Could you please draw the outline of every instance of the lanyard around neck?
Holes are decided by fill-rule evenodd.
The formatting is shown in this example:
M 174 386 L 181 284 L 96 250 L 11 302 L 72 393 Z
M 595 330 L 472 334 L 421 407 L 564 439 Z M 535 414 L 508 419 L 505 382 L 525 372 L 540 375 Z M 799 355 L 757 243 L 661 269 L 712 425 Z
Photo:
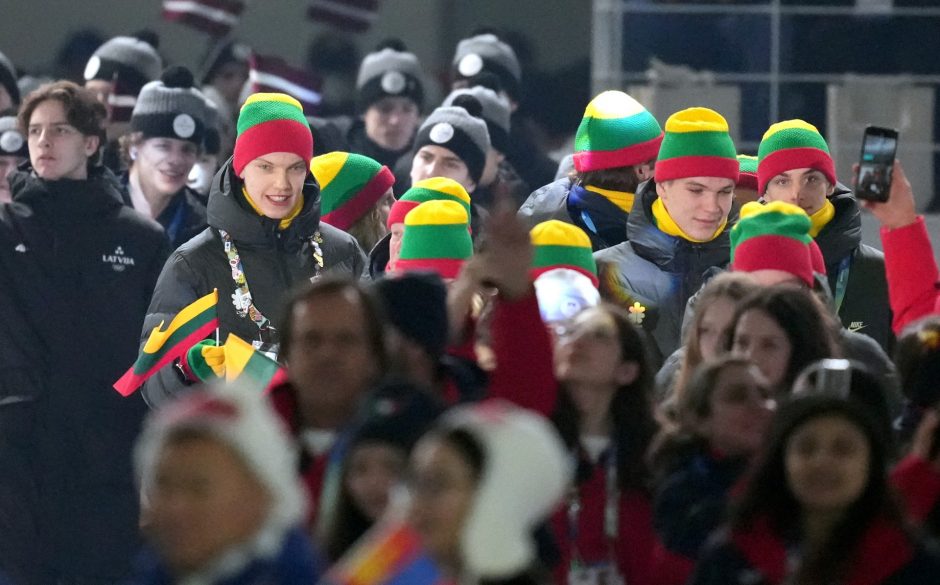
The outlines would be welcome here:
M 236 286 L 235 291 L 232 295 L 233 304 L 239 317 L 244 318 L 250 318 L 257 326 L 261 332 L 277 333 L 275 329 L 268 318 L 255 306 L 247 281 L 242 262 L 237 248 L 229 233 L 219 228 L 219 233 L 222 239 L 225 252 L 228 258 L 233 280 Z M 321 246 L 323 239 L 318 229 L 309 239 L 314 261 L 314 273 L 310 280 L 315 281 L 320 275 L 324 266 L 324 259 Z
M 603 524 L 605 538 L 608 544 L 609 553 L 611 562 L 615 562 L 614 546 L 619 536 L 619 509 L 620 491 L 618 480 L 616 448 L 612 444 L 607 455 L 605 479 L 605 500 Z M 573 486 L 568 501 L 567 515 L 569 540 L 572 551 L 572 562 L 581 563 L 581 555 L 578 548 L 579 526 L 579 521 L 583 506 L 581 499 L 580 486 Z M 577 454 L 575 462 L 577 466 Z

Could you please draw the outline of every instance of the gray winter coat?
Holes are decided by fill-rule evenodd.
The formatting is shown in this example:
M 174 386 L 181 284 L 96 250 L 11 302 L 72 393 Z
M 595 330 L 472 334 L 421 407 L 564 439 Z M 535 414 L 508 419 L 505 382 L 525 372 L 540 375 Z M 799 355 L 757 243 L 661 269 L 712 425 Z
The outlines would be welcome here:
M 711 269 L 725 267 L 729 263 L 730 249 L 729 232 L 736 216 L 731 217 L 725 230 L 714 241 L 695 243 L 665 234 L 654 225 L 651 207 L 657 196 L 654 183 L 651 179 L 639 187 L 633 212 L 629 216 L 627 227 L 628 241 L 602 251 L 595 253 L 602 297 L 629 309 L 638 301 L 644 310 L 641 315 L 635 312 L 644 330 L 651 334 L 659 353 L 657 364 L 681 345 L 680 332 L 687 301 L 701 286 Z

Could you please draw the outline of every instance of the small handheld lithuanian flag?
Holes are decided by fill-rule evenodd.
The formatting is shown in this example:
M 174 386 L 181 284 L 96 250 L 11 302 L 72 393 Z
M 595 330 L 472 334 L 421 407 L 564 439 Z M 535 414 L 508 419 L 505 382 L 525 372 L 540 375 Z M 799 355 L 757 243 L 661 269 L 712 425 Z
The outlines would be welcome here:
M 263 353 L 258 351 L 249 343 L 234 334 L 230 333 L 227 338 L 224 345 L 225 359 L 225 379 L 230 382 L 237 379 L 247 379 L 262 389 L 266 388 L 280 367 L 277 362 Z
M 450 585 L 451 581 L 445 578 L 437 566 L 424 550 L 416 532 L 405 523 L 380 523 L 372 529 L 348 552 L 337 562 L 321 580 L 319 585 Z
M 113 386 L 123 396 L 129 396 L 135 391 L 149 378 L 164 366 L 185 353 L 197 343 L 210 335 L 218 326 L 217 308 L 218 292 L 214 289 L 212 293 L 200 298 L 180 311 L 172 320 L 167 328 L 163 330 L 164 321 L 154 328 L 134 364 Z

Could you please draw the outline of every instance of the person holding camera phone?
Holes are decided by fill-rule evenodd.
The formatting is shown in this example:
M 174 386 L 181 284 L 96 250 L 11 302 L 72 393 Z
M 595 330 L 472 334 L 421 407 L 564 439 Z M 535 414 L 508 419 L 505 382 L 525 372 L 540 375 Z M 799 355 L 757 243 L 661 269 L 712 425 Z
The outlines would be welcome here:
M 863 201 L 862 205 L 876 217 L 881 225 L 880 235 L 882 241 L 890 304 L 893 315 L 892 326 L 895 333 L 899 334 L 908 324 L 925 315 L 940 313 L 940 277 L 923 216 L 917 214 L 913 192 L 900 161 L 894 160 L 893 178 L 886 202 Z
M 894 343 L 884 255 L 876 249 L 861 243 L 861 213 L 858 201 L 849 188 L 838 182 L 832 157 L 826 142 L 815 126 L 798 119 L 774 123 L 764 134 L 758 150 L 758 191 L 764 202 L 782 201 L 798 205 L 810 216 L 812 224 L 810 233 L 822 252 L 835 308 L 844 327 L 850 331 L 862 333 L 874 338 L 889 354 Z

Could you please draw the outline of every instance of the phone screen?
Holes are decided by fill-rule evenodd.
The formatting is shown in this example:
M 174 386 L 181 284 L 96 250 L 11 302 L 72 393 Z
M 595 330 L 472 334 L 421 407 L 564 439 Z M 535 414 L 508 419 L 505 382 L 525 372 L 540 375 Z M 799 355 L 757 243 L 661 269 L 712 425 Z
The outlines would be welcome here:
M 857 196 L 861 198 L 886 201 L 888 197 L 897 145 L 897 135 L 894 131 L 877 129 L 869 129 L 865 133 L 858 175 L 857 188 Z

